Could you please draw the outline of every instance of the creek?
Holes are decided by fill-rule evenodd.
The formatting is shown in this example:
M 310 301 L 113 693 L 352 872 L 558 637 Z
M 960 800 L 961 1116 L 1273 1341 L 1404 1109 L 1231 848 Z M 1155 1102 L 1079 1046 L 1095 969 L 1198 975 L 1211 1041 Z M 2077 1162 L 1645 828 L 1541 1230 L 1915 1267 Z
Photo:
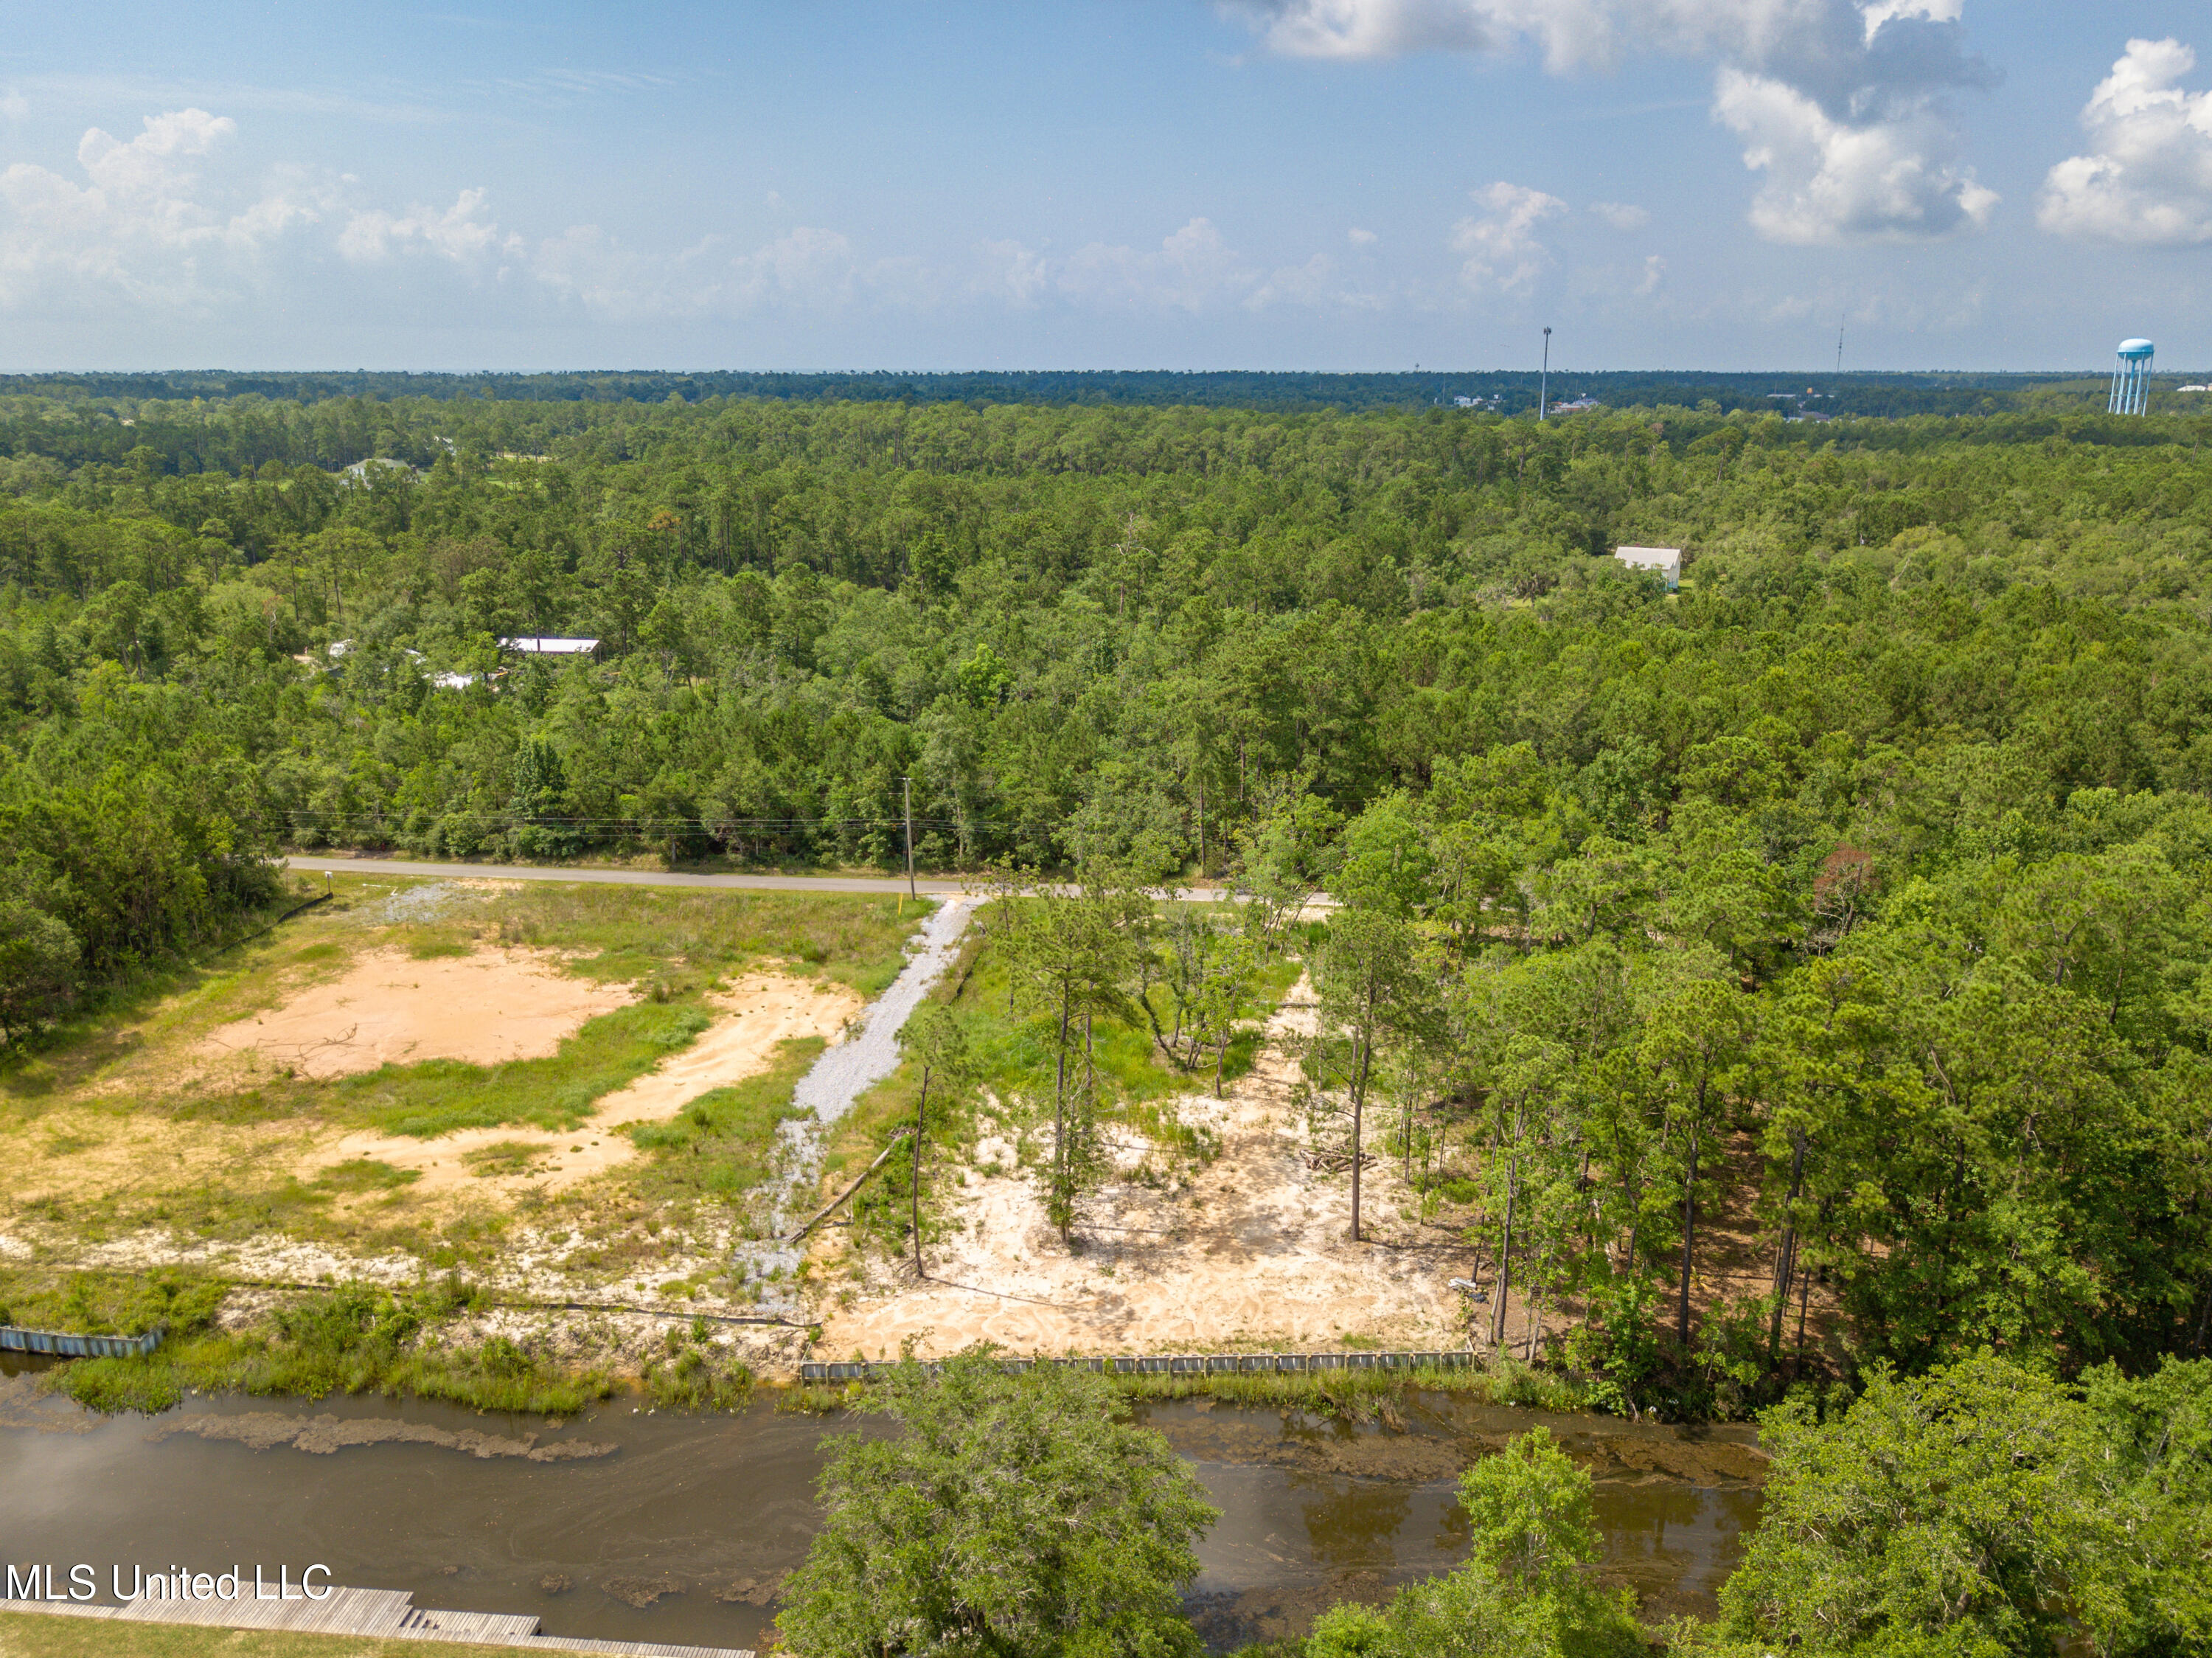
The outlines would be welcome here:
M 209 1570 L 325 1564 L 338 1583 L 411 1590 L 419 1606 L 538 1613 L 549 1631 L 634 1641 L 751 1646 L 769 1620 L 766 1588 L 803 1558 L 817 1515 L 811 1498 L 825 1436 L 884 1430 L 876 1418 L 836 1421 L 775 1412 L 765 1401 L 728 1417 L 636 1410 L 624 1399 L 566 1423 L 486 1415 L 422 1400 L 191 1399 L 163 1417 L 102 1418 L 38 1390 L 32 1362 L 9 1357 L 0 1375 L 0 1560 L 94 1564 L 106 1600 L 111 1564 Z M 1686 1429 L 1475 1405 L 1451 1394 L 1407 1393 L 1389 1429 L 1199 1400 L 1144 1406 L 1138 1413 L 1191 1462 L 1224 1516 L 1204 1541 L 1190 1606 L 1212 1648 L 1297 1633 L 1333 1599 L 1379 1598 L 1399 1581 L 1448 1569 L 1465 1555 L 1467 1526 L 1451 1496 L 1457 1469 L 1513 1434 L 1542 1422 L 1595 1476 L 1608 1579 L 1636 1588 L 1650 1618 L 1708 1612 L 1757 1515 L 1760 1461 L 1749 1427 Z

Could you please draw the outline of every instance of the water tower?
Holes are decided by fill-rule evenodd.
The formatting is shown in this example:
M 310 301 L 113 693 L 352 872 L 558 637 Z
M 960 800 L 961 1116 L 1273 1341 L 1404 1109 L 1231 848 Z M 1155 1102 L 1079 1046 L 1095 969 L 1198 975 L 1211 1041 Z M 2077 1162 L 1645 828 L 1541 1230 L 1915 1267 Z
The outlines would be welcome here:
M 2123 341 L 2118 347 L 2108 405 L 2110 413 L 2141 415 L 2146 412 L 2148 381 L 2154 350 L 2153 341 L 2137 338 Z

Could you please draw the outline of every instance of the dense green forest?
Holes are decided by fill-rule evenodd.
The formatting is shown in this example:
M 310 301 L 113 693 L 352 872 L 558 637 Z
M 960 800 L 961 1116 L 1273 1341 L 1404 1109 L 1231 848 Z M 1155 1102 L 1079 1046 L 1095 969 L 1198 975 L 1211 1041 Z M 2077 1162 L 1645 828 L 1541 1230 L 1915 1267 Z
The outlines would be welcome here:
M 911 777 L 921 862 L 1327 882 L 1385 930 L 1340 949 L 1419 954 L 1368 1033 L 1362 1079 L 1508 1158 L 1516 1220 L 1491 1241 L 1538 1297 L 1577 1297 L 1589 1362 L 1704 1408 L 1740 1408 L 1789 1369 L 1782 1301 L 1832 1301 L 1850 1359 L 1921 1365 L 1988 1343 L 2074 1366 L 2203 1348 L 2212 1309 L 2211 678 L 2209 423 L 2057 413 L 1814 425 L 1672 408 L 1538 424 L 1457 412 L 1341 415 L 842 403 L 264 402 L 231 405 L 141 405 L 119 459 L 63 461 L 29 435 L 100 437 L 98 412 L 18 399 L 6 407 L 0 534 L 0 855 L 7 859 L 5 1018 L 19 1032 L 133 964 L 210 937 L 267 894 L 266 852 L 331 843 L 467 856 L 617 853 L 888 865 L 899 856 L 902 779 Z M 1693 1321 L 1678 1300 L 1710 1193 L 1754 1182 L 1771 1277 Z M 1679 594 L 1604 556 L 1619 541 L 1685 546 Z M 562 664 L 501 654 L 503 635 L 594 635 L 599 657 Z M 337 466 L 360 449 L 410 464 Z
M 77 389 L 0 401 L 0 1017 L 15 1041 L 144 964 L 219 936 L 273 899 L 269 853 L 328 844 L 473 857 L 617 856 L 891 866 L 909 778 L 923 864 L 1012 864 L 1123 882 L 1091 917 L 1108 941 L 1132 881 L 1238 880 L 1262 932 L 1324 886 L 1346 905 L 1306 948 L 1333 1036 L 1308 1058 L 1319 1123 L 1352 1129 L 1481 1218 L 1468 1233 L 1510 1294 L 1550 1313 L 1547 1353 L 1617 1409 L 1741 1415 L 1789 1396 L 1778 1441 L 1809 1472 L 1728 1604 L 1743 1638 L 1793 1626 L 1792 1574 L 1827 1573 L 1811 1650 L 1870 1650 L 1852 1631 L 1946 1628 L 1910 1583 L 1872 1612 L 1869 1586 L 1926 1564 L 1911 1526 L 1956 1527 L 1940 1468 L 1902 1531 L 1862 1478 L 1856 1556 L 1822 1517 L 1825 1444 L 1893 1472 L 1888 1420 L 1920 1460 L 1960 1454 L 1946 1380 L 1901 1393 L 1893 1377 L 1988 1376 L 2064 1427 L 2068 1491 L 2092 1490 L 2124 1438 L 2124 1483 L 2165 1480 L 2166 1429 L 2136 1431 L 2163 1358 L 2203 1354 L 2212 1317 L 2212 430 L 2207 416 L 2115 421 L 2077 405 L 1822 423 L 1674 405 L 1535 421 L 1441 408 L 1354 413 L 847 399 L 360 396 L 164 400 Z M 2040 1650 L 2060 1582 L 2027 1531 L 2031 1569 L 1984 1549 L 1995 1643 L 1910 1650 Z M 1343 1651 L 1420 1649 L 1431 1602 L 1408 1600 L 1389 1629 L 1342 1622 Z M 2160 1632 L 2100 1649 L 2170 1649 L 2181 1614 L 2121 1588 L 2110 1618 Z M 1679 594 L 1607 556 L 1623 542 L 1685 548 Z M 1717 1289 L 1699 1270 L 1723 1213 L 1758 1270 Z M 525 659 L 498 643 L 525 632 L 595 637 L 592 658 Z M 1864 1443 L 1789 1435 L 1863 1392 Z

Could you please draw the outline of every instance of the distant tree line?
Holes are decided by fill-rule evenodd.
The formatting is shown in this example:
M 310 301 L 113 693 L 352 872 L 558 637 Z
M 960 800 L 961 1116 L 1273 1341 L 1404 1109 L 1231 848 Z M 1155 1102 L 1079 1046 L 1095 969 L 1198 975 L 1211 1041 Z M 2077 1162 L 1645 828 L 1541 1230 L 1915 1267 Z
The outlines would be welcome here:
M 748 399 L 785 401 L 1204 408 L 1279 412 L 1407 411 L 1475 399 L 1490 413 L 1522 414 L 1538 411 L 1543 377 L 1536 369 L 1331 374 L 1309 371 L 1022 370 L 922 374 L 617 371 L 483 374 L 378 372 L 257 373 L 222 371 L 0 375 L 0 399 L 27 397 L 120 411 L 147 402 L 464 400 L 611 404 Z M 1586 395 L 1612 408 L 1714 405 L 1719 412 L 1803 405 L 1820 412 L 1880 417 L 1984 414 L 2049 406 L 2102 408 L 2107 383 L 2098 373 L 1572 371 L 1561 368 L 1548 379 L 1553 405 Z M 2154 381 L 2154 399 L 2166 398 L 2187 376 L 2172 375 Z

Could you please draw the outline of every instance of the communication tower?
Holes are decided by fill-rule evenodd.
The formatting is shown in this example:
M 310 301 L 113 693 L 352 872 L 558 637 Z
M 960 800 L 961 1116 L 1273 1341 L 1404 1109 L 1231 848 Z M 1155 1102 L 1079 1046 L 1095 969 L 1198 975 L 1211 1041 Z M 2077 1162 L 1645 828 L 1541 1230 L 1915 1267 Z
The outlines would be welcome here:
M 2148 381 L 2154 350 L 2153 341 L 2137 337 L 2123 341 L 2118 347 L 2108 405 L 2110 413 L 2140 415 L 2146 413 Z

